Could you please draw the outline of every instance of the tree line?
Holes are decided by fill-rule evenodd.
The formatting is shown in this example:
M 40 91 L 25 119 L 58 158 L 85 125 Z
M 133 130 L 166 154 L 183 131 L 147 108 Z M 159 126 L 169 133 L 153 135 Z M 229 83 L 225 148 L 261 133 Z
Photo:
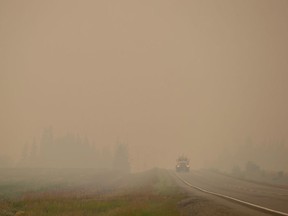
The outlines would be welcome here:
M 99 147 L 92 145 L 86 137 L 81 137 L 72 133 L 56 137 L 51 127 L 44 130 L 38 143 L 34 140 L 30 145 L 26 144 L 23 149 L 21 157 L 17 164 L 18 167 L 32 167 L 55 168 L 86 168 L 107 169 L 116 170 L 120 172 L 130 172 L 131 166 L 130 168 L 129 154 L 127 144 L 119 142 L 117 142 L 112 151 L 108 146 Z

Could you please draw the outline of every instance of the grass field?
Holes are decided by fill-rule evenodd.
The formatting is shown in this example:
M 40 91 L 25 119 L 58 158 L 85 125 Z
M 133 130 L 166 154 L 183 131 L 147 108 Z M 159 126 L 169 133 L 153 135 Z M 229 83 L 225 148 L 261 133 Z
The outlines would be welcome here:
M 67 183 L 51 181 L 51 185 L 45 181 L 45 185 L 40 182 L 32 187 L 26 179 L 25 184 L 14 182 L 15 189 L 12 182 L 8 187 L 0 183 L 0 193 L 2 196 L 0 203 L 0 215 L 5 215 L 46 216 L 59 215 L 63 216 L 70 215 L 81 215 L 85 216 L 94 215 L 107 215 L 112 216 L 116 215 L 145 216 L 155 215 L 159 216 L 180 215 L 177 206 L 177 204 L 183 197 L 165 171 L 156 169 L 148 172 L 128 175 L 126 176 L 116 176 L 107 185 L 105 179 L 102 174 L 102 182 L 95 179 L 95 184 L 91 183 L 95 177 L 89 179 L 84 182 L 82 181 L 71 183 Z

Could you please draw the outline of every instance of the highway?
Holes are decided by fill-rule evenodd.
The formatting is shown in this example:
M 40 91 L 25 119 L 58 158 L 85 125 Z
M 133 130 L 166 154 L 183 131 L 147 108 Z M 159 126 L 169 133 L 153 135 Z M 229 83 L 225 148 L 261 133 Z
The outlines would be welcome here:
M 185 184 L 189 185 L 195 189 L 202 191 L 204 193 L 208 193 L 225 198 L 232 201 L 241 203 L 247 205 L 251 204 L 251 207 L 258 208 L 268 212 L 273 213 L 274 211 L 274 215 L 288 215 L 288 189 L 264 185 L 241 180 L 210 171 L 191 171 L 188 173 L 175 173 L 178 178 Z

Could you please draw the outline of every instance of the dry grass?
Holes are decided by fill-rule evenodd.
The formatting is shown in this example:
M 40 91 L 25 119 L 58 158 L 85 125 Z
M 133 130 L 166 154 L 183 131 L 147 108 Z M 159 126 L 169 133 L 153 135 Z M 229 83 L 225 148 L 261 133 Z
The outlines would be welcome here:
M 178 193 L 176 188 L 171 181 L 168 175 L 163 170 L 155 170 L 143 174 L 133 175 L 120 179 L 117 187 L 114 187 L 114 190 L 106 193 L 91 193 L 87 187 L 86 191 L 82 189 L 77 192 L 74 188 L 73 192 L 66 190 L 56 190 L 24 193 L 20 198 L 10 200 L 4 200 L 0 201 L 0 215 L 13 216 L 11 215 L 32 216 L 53 216 L 58 215 L 63 216 L 84 215 L 82 216 L 103 215 L 116 216 L 120 215 L 135 216 L 149 216 L 155 215 L 160 216 L 179 215 L 177 207 L 177 202 L 182 198 L 182 194 Z

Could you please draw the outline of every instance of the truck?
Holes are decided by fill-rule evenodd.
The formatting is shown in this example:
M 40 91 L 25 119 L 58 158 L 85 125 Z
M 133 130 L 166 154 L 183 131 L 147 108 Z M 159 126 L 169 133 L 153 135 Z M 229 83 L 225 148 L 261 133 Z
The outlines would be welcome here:
M 183 155 L 179 157 L 178 158 L 176 161 L 176 172 L 189 172 L 190 170 L 189 159 L 185 156 Z

